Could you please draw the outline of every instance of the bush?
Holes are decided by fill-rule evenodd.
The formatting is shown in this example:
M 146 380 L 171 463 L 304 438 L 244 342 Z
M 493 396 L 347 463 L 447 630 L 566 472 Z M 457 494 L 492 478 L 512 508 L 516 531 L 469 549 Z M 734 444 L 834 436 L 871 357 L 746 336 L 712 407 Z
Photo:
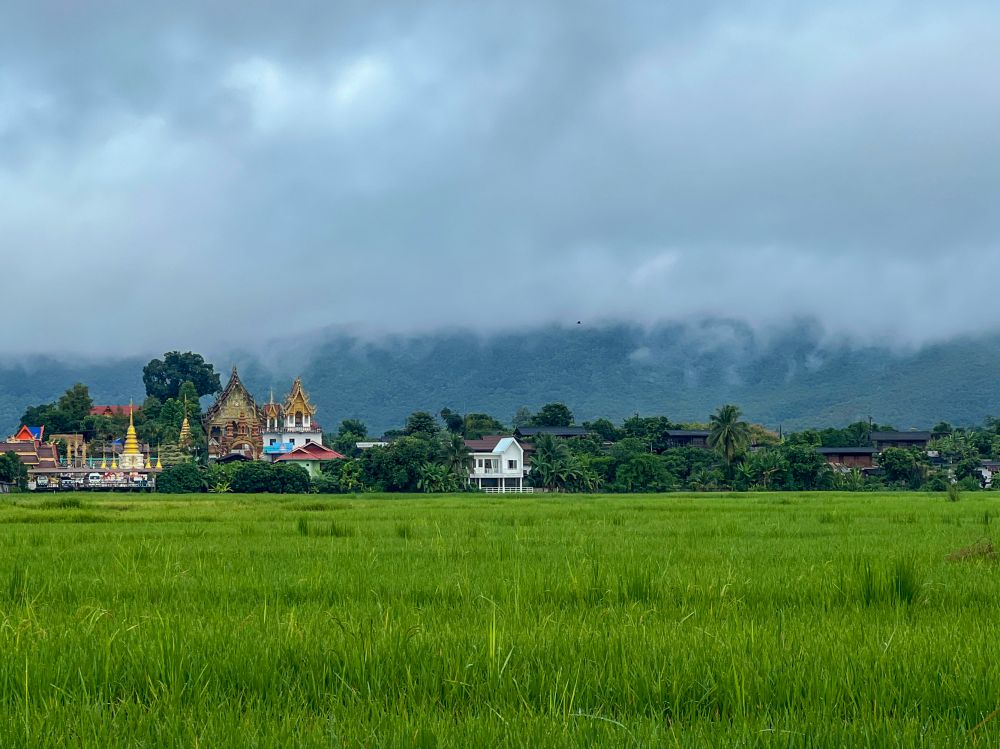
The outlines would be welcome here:
M 161 493 L 193 493 L 205 491 L 205 479 L 202 470 L 197 466 L 191 463 L 182 463 L 164 469 L 156 479 L 156 490 Z
M 333 494 L 341 492 L 341 485 L 339 475 L 325 473 L 311 480 L 312 491 L 323 494 Z
M 280 493 L 307 493 L 310 489 L 310 477 L 308 471 L 301 466 L 292 464 L 276 464 L 274 466 L 278 480 Z
M 304 493 L 309 491 L 310 481 L 308 473 L 302 466 L 256 462 L 242 463 L 234 472 L 231 483 L 232 491 L 238 493 Z

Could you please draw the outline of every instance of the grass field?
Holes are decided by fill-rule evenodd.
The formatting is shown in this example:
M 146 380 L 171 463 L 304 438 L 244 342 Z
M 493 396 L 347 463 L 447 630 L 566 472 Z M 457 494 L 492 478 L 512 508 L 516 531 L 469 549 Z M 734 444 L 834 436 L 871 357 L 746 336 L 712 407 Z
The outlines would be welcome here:
M 372 746 L 1000 746 L 1000 635 L 1000 566 L 983 546 L 1000 528 L 1000 495 L 981 492 L 953 504 L 933 495 L 700 495 L 502 498 L 482 496 L 400 497 L 84 495 L 10 496 L 0 503 L 0 746 L 194 746 L 209 747 Z

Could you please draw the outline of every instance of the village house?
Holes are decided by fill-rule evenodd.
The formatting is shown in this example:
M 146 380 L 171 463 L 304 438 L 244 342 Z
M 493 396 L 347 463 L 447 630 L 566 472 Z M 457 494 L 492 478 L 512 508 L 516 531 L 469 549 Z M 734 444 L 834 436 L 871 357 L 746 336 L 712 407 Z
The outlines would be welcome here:
M 933 436 L 930 431 L 873 431 L 870 436 L 870 440 L 877 453 L 889 447 L 926 449 Z
M 875 449 L 871 447 L 818 447 L 817 452 L 832 466 L 836 467 L 866 469 L 874 468 L 874 461 Z
M 312 479 L 320 475 L 322 463 L 334 460 L 345 459 L 345 456 L 316 442 L 310 441 L 274 458 L 273 462 L 299 465 L 306 469 Z
M 515 437 L 496 435 L 473 440 L 465 440 L 465 444 L 469 451 L 472 464 L 469 482 L 478 488 L 490 493 L 531 492 L 531 488 L 525 486 L 525 478 L 529 470 L 525 465 L 525 450 Z
M 708 448 L 709 430 L 694 430 L 680 429 L 678 430 L 666 430 L 667 446 L 671 448 L 678 447 L 691 447 Z

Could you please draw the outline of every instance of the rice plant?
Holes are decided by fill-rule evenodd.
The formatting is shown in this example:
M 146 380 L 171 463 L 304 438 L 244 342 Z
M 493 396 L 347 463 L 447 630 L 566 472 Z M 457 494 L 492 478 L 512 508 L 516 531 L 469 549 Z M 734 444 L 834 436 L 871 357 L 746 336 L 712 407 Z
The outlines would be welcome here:
M 115 498 L 127 512 L 88 497 L 79 506 L 40 512 L 35 499 L 0 505 L 0 746 L 132 747 L 137 746 L 504 746 L 1000 746 L 1000 723 L 993 716 L 1000 690 L 1000 647 L 993 618 L 1000 590 L 992 542 L 980 537 L 985 499 L 944 507 L 938 494 L 711 495 L 692 496 L 496 498 L 362 496 L 335 510 L 317 497 L 242 497 L 233 494 Z

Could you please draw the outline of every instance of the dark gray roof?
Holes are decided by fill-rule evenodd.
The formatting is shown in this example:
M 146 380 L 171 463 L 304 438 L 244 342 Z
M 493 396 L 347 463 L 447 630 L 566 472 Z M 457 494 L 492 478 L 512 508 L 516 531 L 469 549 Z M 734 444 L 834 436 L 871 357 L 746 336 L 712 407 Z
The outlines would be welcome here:
M 932 433 L 928 431 L 872 431 L 870 438 L 874 441 L 902 441 L 925 442 L 932 440 Z
M 706 437 L 710 436 L 710 431 L 706 430 L 665 430 L 668 437 Z
M 847 455 L 872 455 L 876 452 L 874 448 L 870 447 L 864 447 L 850 446 L 848 447 L 818 447 L 816 452 L 826 455 L 836 454 Z
M 515 434 L 522 436 L 551 435 L 554 436 L 585 436 L 590 434 L 589 430 L 580 426 L 558 427 L 547 427 L 520 427 L 515 430 Z

